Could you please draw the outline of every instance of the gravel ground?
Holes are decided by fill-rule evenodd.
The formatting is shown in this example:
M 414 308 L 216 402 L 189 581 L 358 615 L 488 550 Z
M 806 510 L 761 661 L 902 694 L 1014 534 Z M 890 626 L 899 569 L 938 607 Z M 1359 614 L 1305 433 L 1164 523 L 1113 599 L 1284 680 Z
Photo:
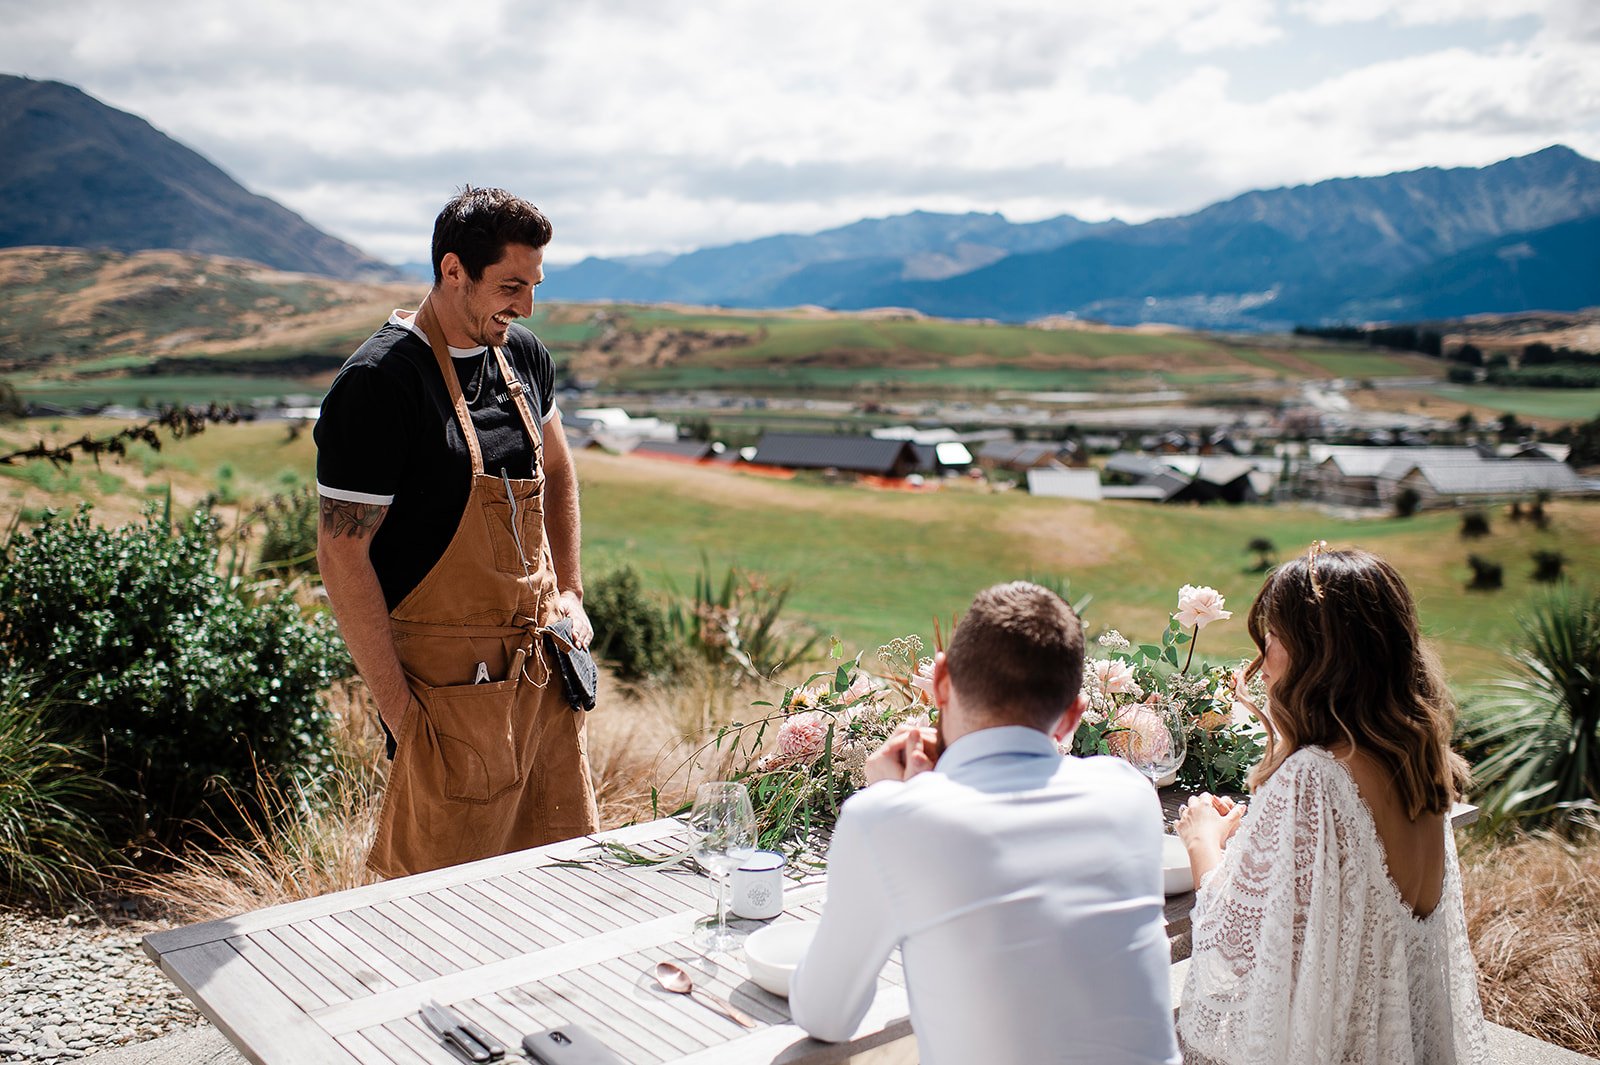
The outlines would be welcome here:
M 0 1062 L 64 1062 L 82 1058 L 103 1049 L 146 1041 L 199 1024 L 201 1019 L 195 1008 L 147 957 L 139 943 L 142 936 L 165 927 L 148 921 L 125 919 L 115 915 L 47 917 L 25 911 L 0 909 Z

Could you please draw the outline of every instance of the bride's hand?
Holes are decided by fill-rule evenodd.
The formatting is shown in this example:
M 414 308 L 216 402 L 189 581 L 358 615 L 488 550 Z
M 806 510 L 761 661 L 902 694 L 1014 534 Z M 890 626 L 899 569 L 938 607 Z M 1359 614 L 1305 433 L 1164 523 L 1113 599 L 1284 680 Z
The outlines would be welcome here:
M 1223 848 L 1236 830 L 1246 811 L 1246 806 L 1223 799 L 1218 799 L 1207 793 L 1189 797 L 1177 821 L 1177 833 L 1188 852 L 1195 884 L 1197 889 L 1203 876 L 1220 862 Z
M 1244 669 L 1236 669 L 1230 674 L 1229 685 L 1231 697 L 1236 706 L 1243 706 L 1266 730 L 1271 731 L 1270 721 L 1259 705 L 1254 702 L 1247 694 L 1247 683 Z

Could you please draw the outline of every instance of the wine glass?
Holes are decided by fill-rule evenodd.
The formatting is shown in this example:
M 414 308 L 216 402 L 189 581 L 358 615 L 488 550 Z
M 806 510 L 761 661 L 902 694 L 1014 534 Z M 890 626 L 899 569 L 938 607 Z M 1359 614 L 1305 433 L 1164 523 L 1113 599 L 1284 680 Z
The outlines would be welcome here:
M 699 786 L 689 819 L 694 856 L 716 881 L 717 910 L 715 919 L 707 917 L 696 923 L 695 945 L 708 950 L 731 950 L 742 941 L 743 935 L 727 925 L 727 884 L 730 874 L 748 859 L 757 848 L 757 822 L 746 786 L 735 782 L 710 782 Z
M 1187 727 L 1177 706 L 1169 702 L 1139 703 L 1127 708 L 1117 716 L 1116 725 L 1125 730 L 1113 734 L 1117 737 L 1112 749 L 1127 760 L 1155 785 L 1181 767 L 1186 757 Z

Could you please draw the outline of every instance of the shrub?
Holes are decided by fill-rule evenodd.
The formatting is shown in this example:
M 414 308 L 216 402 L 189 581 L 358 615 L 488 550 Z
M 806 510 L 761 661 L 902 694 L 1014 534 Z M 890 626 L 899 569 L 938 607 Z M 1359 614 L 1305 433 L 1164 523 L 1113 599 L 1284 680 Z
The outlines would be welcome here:
M 264 527 L 258 568 L 269 573 L 288 575 L 301 572 L 317 572 L 316 552 L 320 506 L 315 489 L 302 488 L 292 492 L 275 496 L 260 508 L 259 513 Z
M 674 651 L 664 614 L 643 593 L 638 576 L 631 566 L 622 566 L 589 583 L 583 603 L 595 630 L 593 652 L 611 663 L 620 679 L 635 681 L 670 671 L 674 663 Z
M 106 863 L 110 850 L 92 810 L 107 798 L 108 787 L 89 769 L 90 759 L 84 751 L 54 739 L 47 721 L 49 699 L 32 694 L 24 677 L 5 668 L 0 671 L 0 901 L 14 902 L 31 897 L 51 904 L 72 899 L 97 883 L 96 870 Z
M 1489 535 L 1490 529 L 1488 518 L 1486 514 L 1480 511 L 1470 511 L 1463 514 L 1460 533 L 1463 538 L 1469 539 L 1480 538 Z
M 1397 518 L 1409 518 L 1414 516 L 1420 508 L 1422 500 L 1420 494 L 1415 488 L 1405 487 L 1398 492 L 1394 500 L 1394 507 Z
M 39 526 L 5 545 L 0 574 L 0 649 L 16 666 L 59 688 L 66 699 L 52 715 L 61 731 L 105 752 L 108 780 L 141 801 L 150 827 L 170 830 L 173 821 L 198 816 L 213 776 L 245 791 L 253 787 L 258 770 L 276 776 L 319 769 L 328 758 L 327 715 L 317 694 L 350 666 L 328 615 L 305 615 L 288 595 L 257 599 L 242 593 L 218 573 L 217 521 L 203 508 L 177 529 L 150 510 L 141 522 L 113 530 L 93 525 L 86 506 L 70 517 L 51 510 Z
M 1503 568 L 1500 564 L 1477 555 L 1470 555 L 1467 562 L 1473 571 L 1473 577 L 1467 586 L 1469 590 L 1497 590 L 1503 586 Z
M 1253 568 L 1253 572 L 1267 572 L 1272 566 L 1272 556 L 1277 550 L 1276 545 L 1269 539 L 1262 537 L 1257 537 L 1250 540 L 1246 547 L 1247 551 L 1253 553 L 1257 556 Z
M 1562 578 L 1565 561 L 1564 555 L 1560 551 L 1546 550 L 1537 550 L 1531 555 L 1536 566 L 1531 579 L 1543 583 L 1553 583 L 1558 581 Z
M 1525 641 L 1515 655 L 1517 670 L 1495 681 L 1486 695 L 1469 704 L 1462 718 L 1461 736 L 1466 753 L 1476 762 L 1474 773 L 1483 806 L 1493 817 L 1549 821 L 1600 800 L 1600 594 L 1563 586 L 1551 592 L 1521 622 Z

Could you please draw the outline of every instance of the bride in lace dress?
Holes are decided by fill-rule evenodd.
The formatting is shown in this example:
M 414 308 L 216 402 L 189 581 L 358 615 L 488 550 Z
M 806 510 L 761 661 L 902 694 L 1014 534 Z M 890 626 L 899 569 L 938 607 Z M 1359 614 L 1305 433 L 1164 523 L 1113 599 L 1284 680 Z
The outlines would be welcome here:
M 1192 917 L 1193 954 L 1178 1020 L 1187 1062 L 1265 1065 L 1340 1063 L 1462 1065 L 1486 1061 L 1486 1034 L 1463 912 L 1459 870 L 1448 813 L 1466 778 L 1465 764 L 1449 747 L 1454 708 L 1436 661 L 1421 639 L 1414 602 L 1396 570 L 1364 551 L 1322 551 L 1319 542 L 1307 558 L 1284 565 L 1271 575 L 1249 614 L 1249 631 L 1260 652 L 1246 673 L 1261 672 L 1267 686 L 1268 752 L 1251 774 L 1251 809 L 1207 796 L 1192 798 L 1178 820 L 1199 889 Z

